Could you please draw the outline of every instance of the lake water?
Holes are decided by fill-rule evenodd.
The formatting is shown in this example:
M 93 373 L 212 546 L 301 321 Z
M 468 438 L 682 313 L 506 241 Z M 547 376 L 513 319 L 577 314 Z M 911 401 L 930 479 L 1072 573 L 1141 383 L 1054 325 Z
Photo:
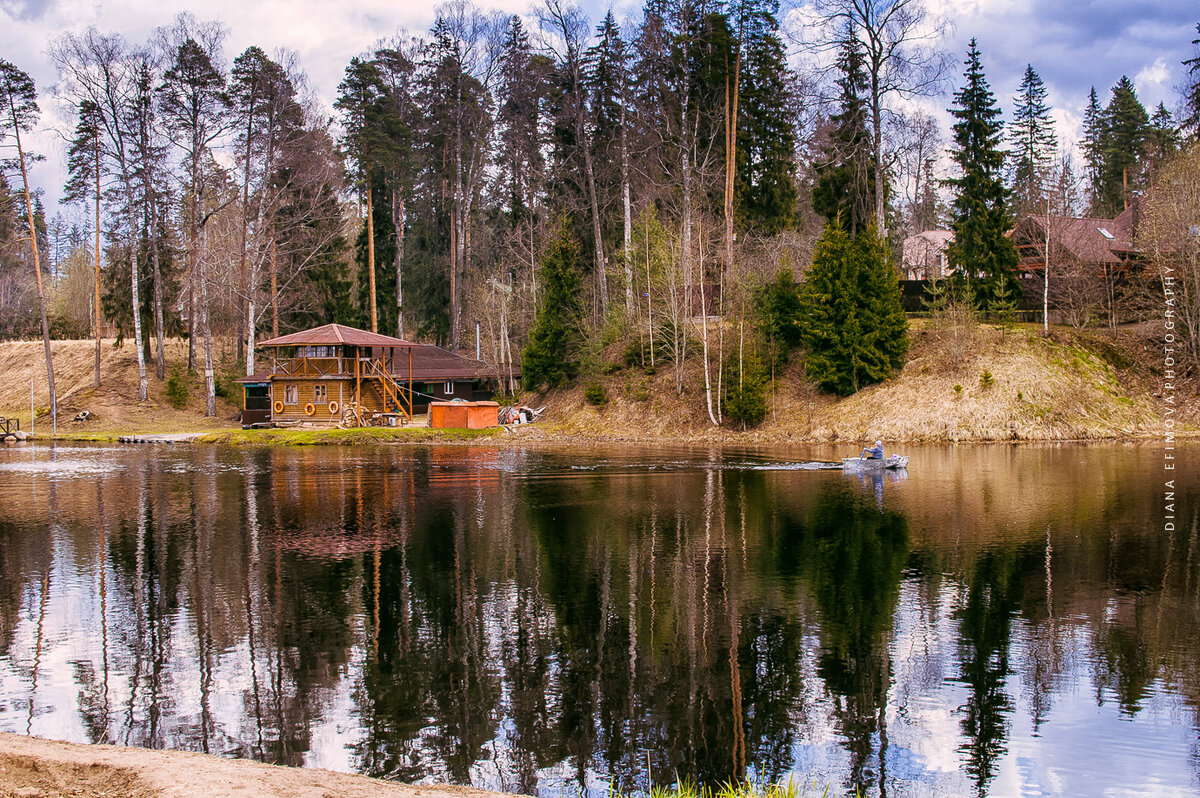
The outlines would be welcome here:
M 847 453 L 828 448 L 385 448 L 231 449 L 215 447 L 62 445 L 0 448 L 0 730 L 69 740 L 184 749 L 412 781 L 443 781 L 552 796 L 635 789 L 685 776 L 710 784 L 741 776 L 883 796 L 1200 795 L 1200 448 L 1180 448 L 1170 472 L 1156 445 L 1074 445 L 913 447 L 908 473 L 861 477 L 799 465 Z

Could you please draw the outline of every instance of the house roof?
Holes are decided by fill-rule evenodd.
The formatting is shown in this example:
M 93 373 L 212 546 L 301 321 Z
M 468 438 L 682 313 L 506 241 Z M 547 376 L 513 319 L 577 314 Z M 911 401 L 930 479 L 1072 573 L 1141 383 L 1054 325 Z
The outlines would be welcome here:
M 432 345 L 418 345 L 412 348 L 413 380 L 432 381 L 454 379 L 481 379 L 496 376 L 496 369 L 482 361 L 471 359 Z M 392 364 L 393 373 L 398 376 L 407 377 L 408 366 L 405 354 L 401 352 Z
M 469 380 L 484 379 L 496 376 L 496 369 L 486 363 L 459 355 L 431 344 L 423 344 L 370 332 L 338 324 L 330 324 L 293 333 L 258 343 L 259 347 L 322 345 L 347 345 L 363 347 L 406 349 L 412 354 L 412 376 L 415 381 Z M 398 379 L 408 379 L 408 354 L 404 351 L 397 351 L 391 363 L 392 372 Z M 240 378 L 240 382 L 258 381 L 260 375 L 266 382 L 270 376 L 263 374 L 248 378 Z M 513 368 L 514 373 L 519 373 L 519 368 Z
M 1087 263 L 1122 263 L 1124 255 L 1135 251 L 1133 240 L 1133 209 L 1129 208 L 1114 219 L 1087 217 L 1049 216 L 1049 228 L 1052 239 L 1076 260 Z M 1013 232 L 1013 238 L 1027 238 L 1039 244 L 1044 240 L 1046 228 L 1046 217 L 1031 214 L 1020 221 Z
M 334 323 L 297 332 L 260 342 L 258 347 L 309 345 L 336 345 L 341 344 L 368 347 L 413 347 L 421 345 L 409 341 L 338 324 Z

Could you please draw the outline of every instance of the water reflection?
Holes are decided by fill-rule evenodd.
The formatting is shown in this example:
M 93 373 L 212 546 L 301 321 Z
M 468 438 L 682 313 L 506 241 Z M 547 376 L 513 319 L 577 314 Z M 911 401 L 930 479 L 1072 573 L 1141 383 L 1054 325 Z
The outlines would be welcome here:
M 190 749 L 288 764 L 330 767 L 411 781 L 440 780 L 546 795 L 644 786 L 686 774 L 702 781 L 800 778 L 867 795 L 1075 794 L 1156 784 L 1186 794 L 1200 785 L 1200 553 L 1196 518 L 1164 531 L 1154 451 L 1123 447 L 916 449 L 908 473 L 845 474 L 791 466 L 837 453 L 680 450 L 578 452 L 461 448 L 303 450 L 135 449 L 74 446 L 0 451 L 0 729 L 85 741 Z M 1179 480 L 1177 508 L 1196 508 L 1196 481 Z

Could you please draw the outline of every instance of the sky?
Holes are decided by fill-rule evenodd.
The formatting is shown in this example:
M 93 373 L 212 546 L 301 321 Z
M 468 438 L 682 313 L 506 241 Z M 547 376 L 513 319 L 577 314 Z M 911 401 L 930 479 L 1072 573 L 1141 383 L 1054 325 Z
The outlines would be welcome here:
M 1141 102 L 1151 111 L 1161 101 L 1174 113 L 1184 72 L 1181 62 L 1192 55 L 1200 2 L 1191 0 L 926 0 L 928 9 L 949 22 L 943 47 L 955 57 L 950 90 L 958 85 L 968 40 L 977 37 L 988 79 L 1007 116 L 1026 64 L 1032 64 L 1046 83 L 1061 142 L 1070 142 L 1077 136 L 1089 89 L 1093 84 L 1106 104 L 1111 86 L 1124 74 L 1133 79 Z M 168 25 L 177 14 L 186 10 L 202 20 L 219 19 L 228 28 L 227 61 L 254 43 L 271 53 L 282 47 L 296 52 L 320 101 L 330 106 L 348 59 L 404 28 L 415 32 L 427 29 L 435 17 L 435 0 L 358 0 L 353 4 L 321 0 L 75 0 L 0 0 L 0 56 L 29 73 L 37 83 L 43 111 L 42 126 L 30 145 L 46 158 L 32 168 L 31 180 L 44 189 L 50 205 L 59 197 L 65 173 L 65 137 L 73 126 L 69 111 L 52 96 L 57 74 L 47 54 L 47 44 L 65 31 L 81 32 L 91 25 L 103 32 L 118 32 L 133 42 L 145 41 L 157 27 Z M 581 7 L 597 22 L 611 6 L 619 21 L 636 14 L 641 4 L 635 0 L 582 0 Z M 480 8 L 523 14 L 530 12 L 531 0 L 475 0 Z M 951 105 L 950 93 L 927 101 L 925 106 L 949 122 L 943 111 Z M 785 20 L 803 18 L 802 0 L 783 0 Z

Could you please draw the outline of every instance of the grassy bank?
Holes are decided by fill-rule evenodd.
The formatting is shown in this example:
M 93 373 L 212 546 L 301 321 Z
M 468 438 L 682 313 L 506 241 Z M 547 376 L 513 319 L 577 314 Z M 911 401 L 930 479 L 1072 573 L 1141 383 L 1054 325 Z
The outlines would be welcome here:
M 1117 332 L 1056 330 L 1044 337 L 1039 328 L 978 326 L 954 338 L 915 319 L 907 364 L 894 378 L 842 399 L 821 393 L 805 378 L 802 356 L 797 354 L 775 378 L 767 418 L 748 430 L 727 422 L 715 427 L 707 415 L 701 359 L 693 353 L 681 377 L 680 392 L 672 364 L 659 362 L 657 370 L 609 364 L 580 380 L 580 386 L 522 399 L 529 405 L 548 407 L 540 423 L 512 431 L 444 431 L 414 428 L 240 430 L 237 407 L 219 400 L 217 418 L 204 418 L 200 378 L 194 378 L 186 406 L 177 410 L 166 397 L 163 383 L 150 378 L 150 400 L 138 403 L 136 362 L 129 344 L 119 350 L 105 342 L 102 389 L 91 388 L 94 347 L 89 341 L 62 341 L 54 343 L 56 371 L 60 382 L 59 439 L 109 441 L 134 434 L 199 432 L 203 442 L 243 445 L 329 445 L 454 442 L 517 445 L 555 441 L 566 444 L 578 441 L 763 444 L 801 442 L 860 442 L 880 438 L 890 442 L 1112 440 L 1157 437 L 1162 431 L 1161 330 L 1126 328 Z M 27 431 L 30 376 L 39 387 L 40 342 L 0 342 L 0 372 L 16 376 L 0 386 L 0 416 L 20 416 Z M 1196 379 L 1176 380 L 1175 431 L 1179 437 L 1195 436 L 1200 427 Z M 49 431 L 45 393 L 37 394 L 39 438 Z M 186 344 L 174 341 L 167 351 L 174 364 L 186 358 Z M 723 384 L 736 379 L 736 359 L 726 359 Z M 602 402 L 589 402 L 582 385 L 601 388 Z M 71 421 L 75 413 L 87 409 L 92 415 L 88 421 Z M 710 380 L 716 384 L 715 355 Z

